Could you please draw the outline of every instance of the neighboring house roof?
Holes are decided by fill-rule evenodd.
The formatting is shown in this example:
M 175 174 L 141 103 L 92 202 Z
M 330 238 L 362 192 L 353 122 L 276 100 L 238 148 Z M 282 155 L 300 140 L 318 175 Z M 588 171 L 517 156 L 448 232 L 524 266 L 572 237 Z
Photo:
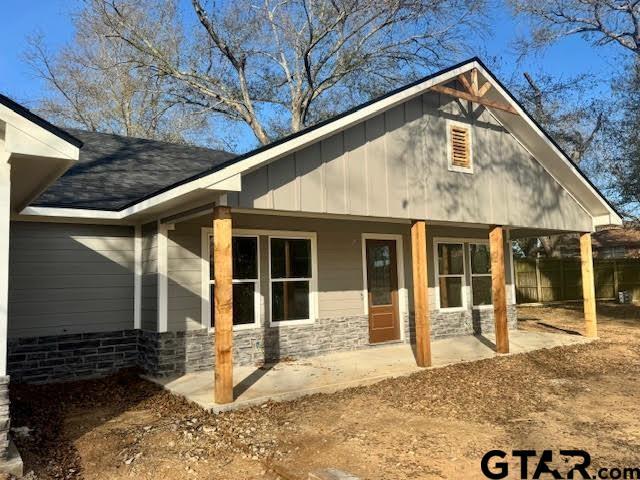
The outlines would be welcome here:
M 231 152 L 116 135 L 69 129 L 72 134 L 84 143 L 78 163 L 69 169 L 62 177 L 33 203 L 37 206 L 114 210 L 119 210 L 170 184 L 178 182 L 204 171 L 223 164 L 234 156 Z
M 0 95 L 0 103 L 26 119 L 41 127 L 78 148 L 82 147 L 83 142 L 68 132 L 54 125 L 35 114 L 28 109 L 9 98 L 1 94 Z
M 626 249 L 626 255 L 636 256 L 640 251 L 640 229 L 628 227 L 626 228 L 606 228 L 597 231 L 592 234 L 592 244 L 594 251 L 599 252 L 622 247 Z M 557 248 L 563 255 L 574 256 L 578 256 L 580 251 L 579 240 L 577 236 L 573 235 L 564 235 L 558 243 Z
M 225 190 L 221 185 L 230 179 L 235 178 L 363 121 L 421 94 L 435 86 L 455 80 L 458 75 L 476 68 L 493 87 L 487 96 L 508 101 L 516 114 L 493 111 L 494 116 L 498 119 L 571 195 L 578 199 L 580 204 L 594 219 L 594 225 L 621 223 L 621 218 L 615 209 L 540 126 L 534 120 L 478 58 L 474 58 L 445 69 L 358 106 L 330 119 L 257 149 L 234 158 L 230 157 L 189 175 L 160 178 L 156 191 L 150 188 L 144 197 L 137 196 L 127 204 L 118 203 L 118 207 L 95 202 L 91 208 L 101 210 L 99 218 L 125 219 L 141 214 L 151 208 L 155 208 L 200 189 Z M 30 207 L 23 213 L 33 215 L 41 215 L 90 217 L 91 213 L 35 208 Z M 43 203 L 39 201 L 36 206 L 44 205 L 62 207 L 69 204 L 55 203 Z M 179 146 L 180 150 L 194 147 Z
M 621 246 L 625 246 L 629 248 L 640 248 L 640 229 L 630 228 L 612 228 L 596 231 L 592 236 L 593 241 L 592 243 L 594 248 L 604 248 Z

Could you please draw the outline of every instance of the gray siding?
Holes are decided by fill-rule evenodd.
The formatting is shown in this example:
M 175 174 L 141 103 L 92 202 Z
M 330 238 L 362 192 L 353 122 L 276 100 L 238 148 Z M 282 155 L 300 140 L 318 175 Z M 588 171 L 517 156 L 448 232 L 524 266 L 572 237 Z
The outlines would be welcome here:
M 158 282 L 157 275 L 157 223 L 150 223 L 142 226 L 142 258 L 141 319 L 141 325 L 143 330 L 157 331 L 157 302 L 158 298 L 157 289 Z
M 344 318 L 364 315 L 362 244 L 362 233 L 373 233 L 401 234 L 403 238 L 404 281 L 409 301 L 409 309 L 412 310 L 412 295 L 411 250 L 410 227 L 408 223 L 390 223 L 303 218 L 242 214 L 233 214 L 234 229 L 301 231 L 317 233 L 319 318 Z M 201 232 L 203 227 L 209 228 L 210 220 L 207 216 L 175 224 L 175 230 L 169 232 L 168 265 L 169 286 L 168 297 L 169 306 L 168 331 L 195 330 L 201 328 L 201 293 L 202 289 L 201 254 Z M 451 237 L 488 239 L 488 229 L 459 228 L 435 226 L 428 228 L 428 259 L 430 263 L 429 283 L 432 307 L 435 296 L 435 278 L 433 270 L 433 237 Z M 260 258 L 262 307 L 261 324 L 265 321 L 264 310 L 268 308 L 269 281 L 268 276 L 268 237 L 260 236 Z M 511 285 L 511 275 L 507 266 L 507 284 Z
M 233 207 L 362 215 L 399 218 L 421 218 L 437 221 L 467 222 L 565 230 L 591 230 L 591 218 L 575 201 L 513 137 L 481 106 L 471 116 L 462 111 L 460 103 L 438 93 L 428 93 L 306 148 L 243 176 L 243 191 L 228 195 Z M 448 171 L 447 163 L 446 124 L 447 118 L 472 125 L 473 174 Z
M 463 228 L 437 225 L 439 226 L 428 226 L 427 239 L 428 269 L 429 305 L 433 315 L 436 314 L 436 288 L 437 283 L 434 262 L 437 262 L 434 246 L 436 239 L 459 239 L 464 243 L 471 243 L 475 240 L 479 240 L 488 241 L 489 229 L 471 228 Z M 505 231 L 504 241 L 505 263 L 505 280 L 507 292 L 507 303 L 510 305 L 515 305 L 515 289 L 511 253 L 511 247 Z M 466 286 L 471 286 L 471 273 L 469 270 L 469 263 L 468 258 L 465 264 L 465 282 Z M 465 245 L 465 256 L 467 251 Z
M 240 214 L 233 217 L 234 229 L 248 229 L 317 232 L 318 257 L 318 290 L 319 318 L 347 317 L 364 313 L 361 233 L 391 233 L 403 235 L 405 270 L 405 285 L 409 288 L 411 280 L 409 224 L 365 222 Z M 170 331 L 196 329 L 201 328 L 201 228 L 210 226 L 209 218 L 203 217 L 175 225 L 169 239 L 169 308 L 168 327 Z M 268 271 L 268 237 L 260 236 L 261 256 L 261 283 L 260 287 L 264 305 L 268 305 L 268 298 L 265 302 L 269 286 Z
M 201 231 L 201 224 L 196 222 L 187 222 L 175 225 L 175 230 L 168 231 L 168 330 L 172 331 L 179 330 L 189 330 L 201 328 Z M 202 227 L 209 220 L 203 218 Z
M 91 225 L 19 222 L 12 222 L 11 226 L 8 328 L 10 337 L 40 336 L 73 333 L 124 330 L 133 327 L 133 274 L 134 252 L 133 227 Z

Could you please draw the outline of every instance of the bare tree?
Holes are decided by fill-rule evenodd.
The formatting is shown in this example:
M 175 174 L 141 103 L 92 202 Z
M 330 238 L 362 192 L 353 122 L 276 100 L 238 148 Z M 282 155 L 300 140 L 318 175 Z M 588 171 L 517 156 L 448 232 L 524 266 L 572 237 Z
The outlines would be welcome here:
M 168 79 L 139 67 L 131 59 L 132 50 L 125 44 L 109 36 L 93 13 L 84 9 L 73 18 L 76 30 L 74 40 L 54 55 L 46 49 L 46 42 L 42 36 L 30 37 L 27 60 L 49 88 L 48 95 L 40 100 L 38 111 L 60 125 L 132 136 L 179 142 L 183 142 L 189 134 L 201 134 L 207 124 L 206 117 L 182 105 L 171 96 Z
M 512 87 L 527 110 L 563 148 L 569 157 L 577 164 L 589 160 L 589 156 L 594 154 L 594 149 L 597 145 L 597 136 L 602 133 L 605 119 L 610 109 L 610 105 L 586 94 L 593 89 L 595 81 L 591 75 L 579 75 L 568 80 L 558 79 L 545 74 L 534 75 L 529 72 L 524 72 L 522 81 Z
M 608 191 L 610 197 L 628 219 L 637 222 L 640 217 L 640 189 L 636 180 L 640 171 L 640 160 L 637 136 L 640 120 L 638 105 L 640 50 L 640 0 L 544 0 L 533 2 L 525 0 L 510 0 L 515 12 L 529 19 L 533 28 L 531 37 L 520 41 L 521 52 L 526 53 L 530 48 L 541 49 L 565 37 L 579 35 L 596 47 L 611 46 L 613 55 L 619 55 L 622 73 L 616 75 L 611 80 L 611 94 L 602 99 L 602 105 L 610 104 L 609 111 L 598 118 L 596 135 L 583 137 L 591 150 L 594 144 L 601 143 L 592 168 L 592 172 L 600 185 Z
M 109 38 L 117 38 L 135 52 L 131 60 L 134 65 L 171 81 L 173 98 L 185 106 L 198 108 L 248 126 L 260 143 L 265 144 L 286 132 L 294 132 L 428 70 L 451 61 L 452 56 L 462 52 L 467 43 L 469 27 L 481 27 L 483 0 L 272 0 L 223 2 L 192 0 L 189 11 L 178 8 L 175 0 L 89 0 L 86 7 L 102 24 Z
M 533 31 L 530 38 L 522 41 L 521 46 L 526 47 L 540 48 L 548 45 L 563 37 L 579 35 L 592 42 L 593 46 L 600 46 L 612 44 L 617 45 L 637 55 L 640 53 L 640 0 L 510 0 L 515 12 L 525 16 L 531 20 Z
M 612 147 L 603 155 L 601 163 L 606 181 L 605 186 L 630 225 L 636 227 L 640 226 L 640 138 L 638 134 L 640 127 L 640 60 L 638 60 L 628 72 L 613 88 L 615 103 L 619 111 L 620 120 L 608 126 L 607 134 L 612 140 Z

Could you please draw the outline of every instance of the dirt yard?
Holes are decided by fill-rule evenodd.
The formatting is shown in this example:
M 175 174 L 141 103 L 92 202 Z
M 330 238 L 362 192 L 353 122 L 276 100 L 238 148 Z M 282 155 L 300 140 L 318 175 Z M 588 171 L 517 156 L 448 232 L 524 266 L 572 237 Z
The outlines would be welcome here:
M 590 344 L 498 358 L 442 368 L 329 395 L 316 395 L 287 403 L 275 404 L 213 416 L 131 375 L 120 375 L 103 380 L 40 387 L 16 386 L 12 389 L 13 427 L 28 427 L 29 431 L 16 439 L 28 472 L 32 471 L 31 478 L 51 479 L 192 478 L 225 479 L 306 479 L 308 472 L 318 468 L 335 467 L 367 479 L 481 479 L 480 459 L 487 450 L 582 448 L 591 453 L 594 465 L 611 467 L 640 466 L 640 307 L 600 304 L 599 309 L 599 340 Z M 520 329 L 582 331 L 581 305 L 577 304 L 551 308 L 520 308 Z

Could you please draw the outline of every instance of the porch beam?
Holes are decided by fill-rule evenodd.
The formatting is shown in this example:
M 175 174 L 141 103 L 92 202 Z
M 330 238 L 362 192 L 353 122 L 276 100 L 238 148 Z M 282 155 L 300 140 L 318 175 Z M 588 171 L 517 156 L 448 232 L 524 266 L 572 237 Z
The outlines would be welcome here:
M 490 245 L 493 308 L 494 312 L 496 346 L 496 352 L 502 354 L 509 353 L 509 342 L 507 316 L 506 285 L 505 274 L 504 230 L 502 226 L 492 226 L 489 233 Z
M 232 220 L 230 208 L 225 206 L 215 206 L 213 210 L 213 253 L 215 286 L 214 293 L 215 337 L 215 396 L 214 401 L 219 404 L 231 403 L 233 399 L 233 360 L 232 355 L 233 331 L 232 242 Z
M 413 221 L 411 226 L 412 248 L 412 270 L 413 276 L 414 310 L 416 334 L 416 361 L 418 366 L 423 367 L 429 367 L 432 363 L 431 353 L 430 322 L 428 304 L 428 284 L 427 248 L 426 221 Z
M 584 310 L 585 328 L 585 333 L 587 337 L 597 337 L 597 325 L 596 304 L 594 278 L 593 265 L 592 242 L 591 233 L 580 233 L 581 268 L 582 276 Z

